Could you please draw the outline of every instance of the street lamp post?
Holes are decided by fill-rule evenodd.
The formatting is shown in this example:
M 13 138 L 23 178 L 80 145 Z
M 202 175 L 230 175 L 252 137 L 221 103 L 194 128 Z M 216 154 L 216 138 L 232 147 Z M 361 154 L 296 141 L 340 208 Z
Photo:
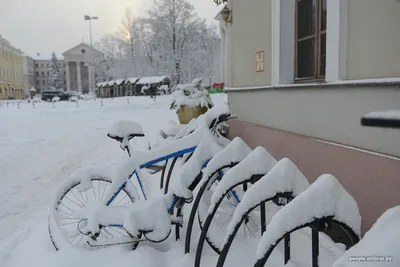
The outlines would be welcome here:
M 84 15 L 84 20 L 88 20 L 89 22 L 90 39 L 90 44 L 92 47 L 92 33 L 91 24 L 91 20 L 98 20 L 98 18 L 99 17 L 95 16 Z
M 85 21 L 88 20 L 89 22 L 90 39 L 90 43 L 91 47 L 93 47 L 92 40 L 92 36 L 91 21 L 94 20 L 98 20 L 98 18 L 99 17 L 95 16 L 84 15 L 84 19 Z M 91 70 L 93 71 L 89 71 L 89 79 L 91 80 L 90 84 L 93 86 L 91 87 L 95 86 L 94 70 L 93 69 Z M 92 68 L 94 68 L 94 62 L 91 62 L 92 66 Z M 94 88 L 89 88 L 89 91 L 92 91 L 93 89 Z M 90 68 L 88 69 L 90 70 Z

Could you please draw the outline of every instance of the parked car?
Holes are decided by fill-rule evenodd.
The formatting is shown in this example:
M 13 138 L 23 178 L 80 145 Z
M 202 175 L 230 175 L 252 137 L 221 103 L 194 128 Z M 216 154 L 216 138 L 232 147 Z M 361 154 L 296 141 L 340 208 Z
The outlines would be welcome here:
M 75 102 L 80 99 L 82 99 L 82 97 L 80 93 L 76 91 L 66 91 L 65 93 L 69 95 L 70 99 L 69 97 L 69 101 Z
M 42 100 L 49 102 L 51 102 L 54 97 L 56 96 L 60 98 L 59 101 L 69 101 L 70 95 L 69 95 L 62 91 L 58 91 L 56 90 L 54 91 L 44 91 L 41 96 Z

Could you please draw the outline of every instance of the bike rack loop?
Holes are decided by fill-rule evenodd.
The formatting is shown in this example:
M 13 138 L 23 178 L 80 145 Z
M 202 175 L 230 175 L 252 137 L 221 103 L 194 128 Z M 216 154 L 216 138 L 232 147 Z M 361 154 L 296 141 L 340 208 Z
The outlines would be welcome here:
M 263 267 L 272 253 L 275 248 L 286 236 L 290 236 L 290 234 L 303 228 L 310 227 L 312 231 L 312 267 L 319 267 L 319 261 L 318 263 L 319 253 L 319 232 L 323 232 L 330 229 L 332 227 L 332 223 L 338 225 L 345 229 L 347 233 L 352 240 L 354 244 L 359 242 L 359 238 L 349 226 L 342 222 L 338 221 L 334 219 L 334 215 L 329 216 L 325 216 L 320 218 L 317 218 L 311 222 L 303 225 L 298 226 L 286 233 L 286 234 L 276 241 L 276 243 L 272 246 L 269 249 L 262 258 L 257 260 L 253 267 Z
M 223 169 L 227 168 L 231 168 L 237 165 L 238 163 L 239 162 L 236 162 L 223 166 L 218 169 L 208 177 L 206 182 L 204 182 L 200 188 L 198 193 L 193 204 L 188 222 L 188 225 L 186 233 L 185 244 L 185 254 L 190 253 L 190 248 L 191 236 L 194 222 L 197 210 L 201 199 L 207 187 L 209 182 L 213 176 Z
M 245 183 L 249 182 L 253 184 L 264 176 L 266 174 L 255 174 L 257 175 L 252 175 L 249 179 L 242 181 L 230 187 L 227 191 L 216 204 L 211 214 L 208 215 L 206 220 L 204 223 L 202 231 L 199 240 L 196 252 L 195 258 L 194 267 L 200 267 L 201 257 L 202 252 L 206 235 L 213 218 L 219 207 L 225 197 L 229 192 L 231 190 L 235 187 Z
M 237 233 L 243 222 L 250 213 L 260 205 L 261 211 L 261 225 L 262 230 L 261 235 L 265 232 L 266 225 L 265 216 L 265 206 L 266 202 L 272 201 L 274 203 L 278 206 L 284 206 L 284 203 L 279 202 L 280 199 L 286 199 L 288 204 L 293 198 L 293 192 L 278 192 L 272 197 L 262 201 L 262 202 L 258 203 L 250 208 L 246 213 L 242 215 L 240 222 L 236 224 L 233 232 L 228 237 L 228 239 L 220 253 L 216 267 L 220 267 L 224 266 L 225 261 L 232 243 Z M 286 243 L 285 241 L 285 265 L 290 258 L 290 240 Z

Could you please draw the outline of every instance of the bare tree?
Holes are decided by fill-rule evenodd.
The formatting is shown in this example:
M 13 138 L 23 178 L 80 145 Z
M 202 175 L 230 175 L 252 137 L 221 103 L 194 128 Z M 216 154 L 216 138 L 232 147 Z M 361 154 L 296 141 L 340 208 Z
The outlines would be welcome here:
M 189 38 L 191 37 L 190 32 L 195 28 L 199 21 L 199 19 L 195 12 L 194 6 L 186 0 L 154 0 L 154 7 L 148 12 L 150 25 L 155 33 L 158 29 L 162 35 L 165 54 L 168 58 L 172 60 L 174 65 L 174 79 L 177 84 L 180 83 L 181 77 L 181 65 L 183 57 L 186 55 L 187 50 L 185 49 Z
M 136 22 L 136 20 L 131 9 L 130 8 L 126 8 L 125 12 L 124 17 L 121 22 L 121 26 L 120 31 L 121 40 L 126 41 L 128 45 L 130 51 L 132 63 L 132 69 L 135 74 L 136 70 L 135 56 L 134 35 L 134 30 Z

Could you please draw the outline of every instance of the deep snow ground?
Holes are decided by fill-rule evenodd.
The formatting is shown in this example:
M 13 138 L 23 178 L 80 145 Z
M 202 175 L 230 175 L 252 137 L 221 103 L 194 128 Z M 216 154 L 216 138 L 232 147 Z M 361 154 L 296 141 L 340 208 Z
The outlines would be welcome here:
M 51 103 L 38 103 L 34 110 L 31 104 L 21 103 L 19 110 L 15 103 L 8 106 L 4 105 L 0 108 L 0 245 L 0 266 L 4 266 L 5 262 L 13 256 L 14 249 L 31 234 L 36 235 L 38 243 L 49 243 L 44 247 L 52 251 L 46 232 L 40 231 L 46 224 L 47 208 L 54 190 L 55 186 L 78 168 L 96 165 L 110 165 L 117 166 L 119 161 L 126 156 L 114 140 L 109 139 L 106 135 L 109 125 L 116 120 L 123 119 L 138 121 L 142 125 L 148 139 L 155 140 L 158 131 L 167 120 L 178 120 L 175 112 L 168 109 L 169 97 L 158 97 L 156 104 L 148 97 L 131 98 L 129 105 L 126 98 L 110 99 L 104 100 L 102 108 L 100 99 L 80 102 L 78 108 L 74 103 L 64 102 L 57 103 L 54 109 Z M 225 101 L 225 96 L 216 98 L 216 103 Z M 136 141 L 145 145 L 145 140 Z M 30 245 L 38 246 L 32 240 Z M 29 240 L 23 246 L 31 241 Z M 9 266 L 18 266 L 13 264 Z
M 191 255 L 183 255 L 183 240 L 176 242 L 174 232 L 166 242 L 159 244 L 141 244 L 134 252 L 124 246 L 105 249 L 95 252 L 55 251 L 50 241 L 47 230 L 47 210 L 54 191 L 59 182 L 65 179 L 77 169 L 97 165 L 117 168 L 122 159 L 127 157 L 115 141 L 106 136 L 107 130 L 111 123 L 120 119 L 138 121 L 143 127 L 147 138 L 130 143 L 145 147 L 147 140 L 157 140 L 157 133 L 168 120 L 178 120 L 175 112 L 168 109 L 170 100 L 170 96 L 158 97 L 156 104 L 148 97 L 132 97 L 129 105 L 125 98 L 105 100 L 102 108 L 100 100 L 81 101 L 78 108 L 74 103 L 57 103 L 55 109 L 50 103 L 38 103 L 35 110 L 31 104 L 24 103 L 20 105 L 20 109 L 14 105 L 0 107 L 0 260 L 0 267 L 65 267 L 69 266 L 80 267 L 96 266 L 143 267 L 169 266 L 180 267 L 192 267 L 199 227 L 195 221 Z M 258 239 L 244 244 L 234 243 L 225 266 L 253 266 Z M 292 238 L 293 246 L 300 248 L 292 253 L 293 260 L 286 267 L 302 266 L 304 261 L 309 263 L 309 259 L 302 259 L 303 254 L 311 255 L 309 244 L 309 235 L 300 233 L 298 238 Z M 207 267 L 215 266 L 217 256 L 205 243 L 203 253 L 202 266 Z M 278 251 L 273 253 L 270 266 L 282 266 L 282 254 Z M 159 185 L 159 174 L 150 177 L 149 186 L 155 191 Z M 226 103 L 226 95 L 212 95 L 216 105 Z M 332 256 L 328 256 L 328 263 L 321 266 L 331 266 Z M 321 249 L 322 257 L 326 253 Z M 301 264 L 296 259 L 301 259 Z

